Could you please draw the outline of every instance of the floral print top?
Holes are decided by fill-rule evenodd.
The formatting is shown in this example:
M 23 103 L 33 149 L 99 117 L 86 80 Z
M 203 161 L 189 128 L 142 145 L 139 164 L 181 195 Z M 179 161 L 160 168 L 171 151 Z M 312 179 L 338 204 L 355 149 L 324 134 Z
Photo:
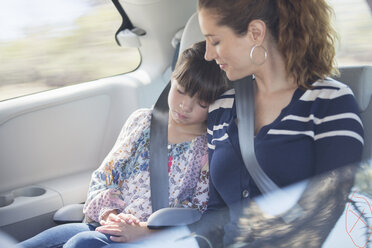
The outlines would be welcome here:
M 88 193 L 87 201 L 84 206 L 84 212 L 88 220 L 99 222 L 107 212 L 115 209 L 120 213 L 132 214 L 142 221 L 146 221 L 152 212 L 150 192 L 149 159 L 149 139 L 150 131 L 151 109 L 139 109 L 130 116 L 123 127 L 114 147 L 97 170 L 93 172 Z M 168 145 L 169 157 L 168 163 L 169 179 L 169 199 L 170 207 L 174 207 L 197 208 L 202 212 L 206 209 L 208 197 L 208 181 L 209 175 L 208 160 L 207 137 L 206 133 L 189 142 Z

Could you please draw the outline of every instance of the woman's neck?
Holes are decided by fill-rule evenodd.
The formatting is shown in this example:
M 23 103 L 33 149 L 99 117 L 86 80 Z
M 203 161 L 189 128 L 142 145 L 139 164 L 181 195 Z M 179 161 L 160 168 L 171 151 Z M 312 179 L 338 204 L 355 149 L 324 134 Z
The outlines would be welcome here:
M 297 84 L 293 76 L 287 74 L 286 70 L 285 61 L 282 55 L 275 49 L 271 49 L 270 52 L 271 53 L 270 57 L 262 67 L 255 74 L 257 85 L 257 93 L 268 95 L 275 94 L 279 92 L 288 91 L 292 91 L 297 88 Z
M 285 108 L 290 102 L 296 89 L 298 88 L 297 84 L 293 77 L 287 75 L 285 68 L 284 59 L 278 54 L 273 53 L 268 61 L 262 66 L 261 70 L 257 72 L 255 90 L 255 133 L 257 134 L 262 127 L 271 123 L 279 116 L 283 108 Z

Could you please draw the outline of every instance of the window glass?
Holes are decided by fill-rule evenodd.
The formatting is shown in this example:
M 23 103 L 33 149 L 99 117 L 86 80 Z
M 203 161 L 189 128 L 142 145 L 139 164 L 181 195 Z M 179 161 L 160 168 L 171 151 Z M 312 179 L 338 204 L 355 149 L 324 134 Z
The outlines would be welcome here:
M 371 44 L 372 38 L 372 13 L 366 0 L 329 0 L 335 11 L 336 18 L 335 19 L 335 26 L 340 38 L 337 50 L 337 61 L 339 66 L 360 65 L 372 65 L 372 48 Z
M 11 98 L 32 93 L 93 80 L 101 78 L 120 74 L 134 70 L 140 64 L 140 57 L 138 49 L 120 47 L 116 44 L 114 36 L 122 21 L 121 17 L 111 1 L 88 0 L 12 0 L 10 1 L 0 1 L 0 101 Z

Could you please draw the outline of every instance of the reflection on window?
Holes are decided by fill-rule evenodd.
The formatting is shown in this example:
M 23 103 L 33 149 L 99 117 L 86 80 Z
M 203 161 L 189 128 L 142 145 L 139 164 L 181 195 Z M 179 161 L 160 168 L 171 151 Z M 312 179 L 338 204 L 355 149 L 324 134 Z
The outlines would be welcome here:
M 120 74 L 134 70 L 140 64 L 140 56 L 137 49 L 120 48 L 116 43 L 114 35 L 121 23 L 121 18 L 111 1 L 89 0 L 14 0 L 10 1 L 1 1 L 0 7 L 0 101 L 6 99 L 37 92 Z
M 372 38 L 372 13 L 366 0 L 329 0 L 335 11 L 336 17 L 335 26 L 340 38 L 339 45 L 337 52 L 337 61 L 339 66 L 352 65 L 372 65 L 372 48 L 371 44 Z

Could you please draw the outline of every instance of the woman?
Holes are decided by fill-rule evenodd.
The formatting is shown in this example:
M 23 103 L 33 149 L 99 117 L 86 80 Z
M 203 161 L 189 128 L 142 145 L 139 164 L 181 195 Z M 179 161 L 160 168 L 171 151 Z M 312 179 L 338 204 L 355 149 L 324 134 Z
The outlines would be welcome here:
M 129 242 L 145 236 L 154 231 L 147 228 L 147 219 L 152 214 L 149 169 L 149 142 L 150 126 L 152 109 L 141 109 L 136 111 L 128 118 L 116 143 L 99 168 L 93 173 L 84 210 L 85 215 L 90 222 L 100 223 L 100 226 L 86 223 L 68 224 L 55 227 L 19 244 L 20 247 L 63 247 L 67 248 L 100 247 L 113 242 Z M 169 110 L 168 135 L 168 144 L 169 158 L 168 162 L 169 182 L 169 203 L 171 207 L 198 208 L 202 213 L 206 208 L 208 196 L 208 167 L 206 125 L 208 106 L 226 90 L 226 79 L 215 62 L 208 62 L 204 60 L 205 42 L 200 42 L 183 52 L 172 75 L 172 82 L 168 98 Z
M 335 46 L 336 36 L 330 21 L 332 10 L 325 0 L 198 0 L 198 13 L 199 23 L 207 44 L 205 59 L 209 61 L 215 61 L 231 80 L 237 80 L 250 75 L 254 75 L 255 103 L 255 136 L 254 145 L 257 161 L 266 174 L 279 186 L 283 187 L 331 170 L 360 161 L 363 147 L 363 126 L 359 117 L 358 106 L 349 87 L 330 78 L 337 70 L 335 66 Z M 199 224 L 190 228 L 202 233 L 204 218 L 227 207 L 229 216 L 214 222 L 214 226 L 224 227 L 224 245 L 230 244 L 238 234 L 238 220 L 243 214 L 244 206 L 261 193 L 244 165 L 239 147 L 235 98 L 234 89 L 227 92 L 210 107 L 208 118 L 208 138 L 210 173 L 210 198 L 207 210 Z

